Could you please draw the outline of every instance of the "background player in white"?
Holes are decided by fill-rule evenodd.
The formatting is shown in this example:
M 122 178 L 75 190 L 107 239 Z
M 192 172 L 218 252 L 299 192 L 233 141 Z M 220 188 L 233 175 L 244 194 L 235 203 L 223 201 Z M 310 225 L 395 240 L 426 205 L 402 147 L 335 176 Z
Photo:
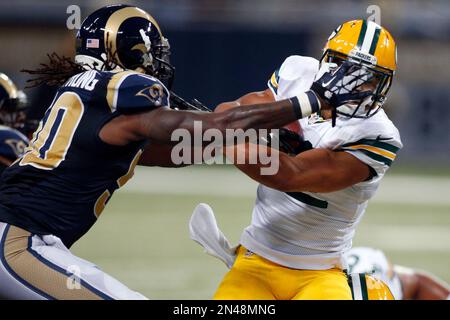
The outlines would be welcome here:
M 211 207 L 204 203 L 200 203 L 194 210 L 189 223 L 190 235 L 192 239 L 202 246 L 205 252 L 221 260 L 229 269 L 233 267 L 237 256 L 236 252 L 237 246 L 232 246 L 227 238 L 220 229 L 218 225 L 213 211 Z M 395 285 L 399 284 L 394 281 L 388 281 L 377 274 L 372 274 L 372 268 L 366 263 L 363 264 L 364 268 L 353 268 L 355 259 L 350 258 L 349 269 L 347 269 L 347 280 L 350 287 L 353 300 L 394 300 Z M 363 261 L 372 262 L 367 259 Z
M 367 247 L 354 247 L 345 254 L 345 258 L 348 264 L 348 270 L 352 273 L 364 273 L 371 274 L 375 277 L 380 279 L 388 285 L 396 300 L 441 300 L 450 299 L 450 286 L 440 279 L 424 271 L 419 270 L 394 264 L 389 261 L 384 252 L 378 249 Z
M 347 266 L 343 254 L 350 248 L 356 227 L 364 213 L 369 200 L 375 193 L 382 178 L 388 169 L 402 145 L 398 131 L 381 108 L 391 84 L 396 67 L 396 46 L 394 40 L 387 30 L 370 21 L 354 20 L 345 23 L 338 27 L 328 39 L 320 62 L 312 57 L 291 56 L 287 58 L 269 81 L 269 89 L 261 92 L 250 93 L 235 101 L 221 104 L 215 111 L 220 112 L 237 106 L 278 100 L 312 89 L 318 92 L 334 105 L 335 94 L 345 92 L 348 82 L 359 81 L 360 92 L 370 91 L 370 95 L 353 101 L 341 104 L 334 110 L 322 111 L 300 121 L 296 130 L 314 147 L 293 157 L 280 152 L 280 166 L 278 174 L 263 176 L 258 172 L 264 165 L 235 165 L 243 172 L 260 183 L 251 223 L 242 234 L 236 260 L 215 294 L 215 299 L 352 299 L 351 293 L 344 270 Z M 256 146 L 249 144 L 234 147 L 234 154 L 245 154 Z M 340 82 L 329 71 L 347 68 L 346 77 Z M 331 89 L 321 89 L 331 85 Z

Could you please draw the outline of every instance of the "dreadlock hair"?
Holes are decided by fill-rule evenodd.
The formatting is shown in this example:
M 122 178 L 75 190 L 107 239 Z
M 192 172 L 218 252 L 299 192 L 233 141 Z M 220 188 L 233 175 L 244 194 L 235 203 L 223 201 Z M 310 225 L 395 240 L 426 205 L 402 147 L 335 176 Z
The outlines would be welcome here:
M 69 78 L 78 73 L 85 71 L 82 66 L 74 62 L 70 57 L 60 56 L 54 52 L 47 55 L 49 61 L 46 63 L 41 63 L 39 68 L 33 70 L 27 69 L 22 69 L 21 71 L 37 77 L 26 80 L 27 86 L 24 88 L 32 88 L 44 84 L 51 86 L 58 86 L 64 84 Z
M 41 67 L 34 70 L 24 69 L 19 71 L 32 75 L 36 75 L 37 77 L 26 80 L 27 86 L 24 88 L 32 88 L 44 84 L 51 86 L 59 86 L 65 83 L 70 78 L 76 74 L 86 71 L 86 69 L 81 65 L 72 60 L 70 57 L 60 56 L 54 52 L 47 55 L 49 62 L 40 64 Z M 113 69 L 117 66 L 124 68 L 118 61 L 116 57 L 117 51 L 113 52 L 109 40 L 109 33 L 106 34 L 106 58 L 103 62 L 107 70 Z

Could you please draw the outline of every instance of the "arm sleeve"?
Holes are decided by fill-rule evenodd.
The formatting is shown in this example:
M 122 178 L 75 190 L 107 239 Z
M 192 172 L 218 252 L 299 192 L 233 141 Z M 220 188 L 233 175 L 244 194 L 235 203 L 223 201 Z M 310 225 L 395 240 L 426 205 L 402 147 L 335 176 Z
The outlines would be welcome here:
M 140 73 L 126 71 L 113 75 L 107 86 L 107 102 L 113 112 L 117 111 L 120 113 L 127 114 L 152 110 L 159 107 L 169 107 L 169 92 L 165 86 L 156 78 Z
M 360 140 L 345 144 L 341 146 L 342 150 L 350 153 L 369 166 L 375 171 L 378 176 L 383 176 L 397 156 L 397 152 L 401 149 L 401 143 L 400 143 L 394 139 L 387 140 L 373 139 L 360 139 Z

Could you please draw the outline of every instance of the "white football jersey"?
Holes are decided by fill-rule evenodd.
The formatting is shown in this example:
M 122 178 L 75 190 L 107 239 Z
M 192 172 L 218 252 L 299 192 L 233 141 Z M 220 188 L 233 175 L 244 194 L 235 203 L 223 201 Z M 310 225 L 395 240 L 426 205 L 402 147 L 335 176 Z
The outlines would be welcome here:
M 398 130 L 388 118 L 382 109 L 369 119 L 337 117 L 336 126 L 332 127 L 331 120 L 324 120 L 316 114 L 300 120 L 305 140 L 309 140 L 314 148 L 323 148 L 350 153 L 372 168 L 372 178 L 339 191 L 327 193 L 302 192 L 286 193 L 262 185 L 258 186 L 256 202 L 253 211 L 251 225 L 246 228 L 241 237 L 240 243 L 248 249 L 274 262 L 291 268 L 302 269 L 324 270 L 336 267 L 346 270 L 346 264 L 343 255 L 351 246 L 356 227 L 365 212 L 369 199 L 373 197 L 382 178 L 396 156 L 397 151 L 402 147 Z M 292 97 L 310 88 L 319 68 L 319 61 L 310 57 L 292 56 L 287 58 L 278 71 L 274 73 L 268 84 L 277 101 Z
M 397 274 L 396 274 L 394 266 L 390 263 L 383 252 L 379 250 L 367 247 L 355 247 L 348 251 L 344 256 L 347 262 L 349 273 L 364 273 L 369 274 L 383 281 L 389 288 L 395 299 L 396 300 L 400 300 L 403 298 L 401 282 Z

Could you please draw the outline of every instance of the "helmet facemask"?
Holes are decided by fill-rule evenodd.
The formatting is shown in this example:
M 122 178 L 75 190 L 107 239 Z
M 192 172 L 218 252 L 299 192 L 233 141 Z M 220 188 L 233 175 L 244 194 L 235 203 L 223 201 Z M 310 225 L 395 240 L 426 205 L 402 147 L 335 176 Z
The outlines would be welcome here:
M 17 91 L 17 97 L 6 99 L 0 101 L 0 124 L 16 129 L 21 130 L 24 126 L 26 119 L 26 114 L 25 112 L 28 105 L 27 102 L 27 98 L 23 91 Z
M 148 54 L 151 58 L 152 62 L 149 71 L 148 66 L 144 69 L 151 72 L 145 72 L 154 76 L 164 83 L 170 91 L 173 84 L 175 73 L 175 69 L 170 63 L 170 54 L 171 54 L 169 41 L 161 35 L 161 41 L 152 47 L 153 55 L 149 52 Z
M 354 64 L 353 73 L 358 67 L 361 71 L 361 85 L 355 89 L 361 91 L 370 91 L 373 93 L 359 102 L 345 104 L 336 108 L 335 114 L 349 118 L 369 118 L 376 114 L 380 110 L 384 103 L 392 82 L 393 71 L 370 64 L 356 57 L 351 57 L 328 49 L 323 56 L 320 62 L 333 63 L 338 66 L 345 61 L 348 61 Z

